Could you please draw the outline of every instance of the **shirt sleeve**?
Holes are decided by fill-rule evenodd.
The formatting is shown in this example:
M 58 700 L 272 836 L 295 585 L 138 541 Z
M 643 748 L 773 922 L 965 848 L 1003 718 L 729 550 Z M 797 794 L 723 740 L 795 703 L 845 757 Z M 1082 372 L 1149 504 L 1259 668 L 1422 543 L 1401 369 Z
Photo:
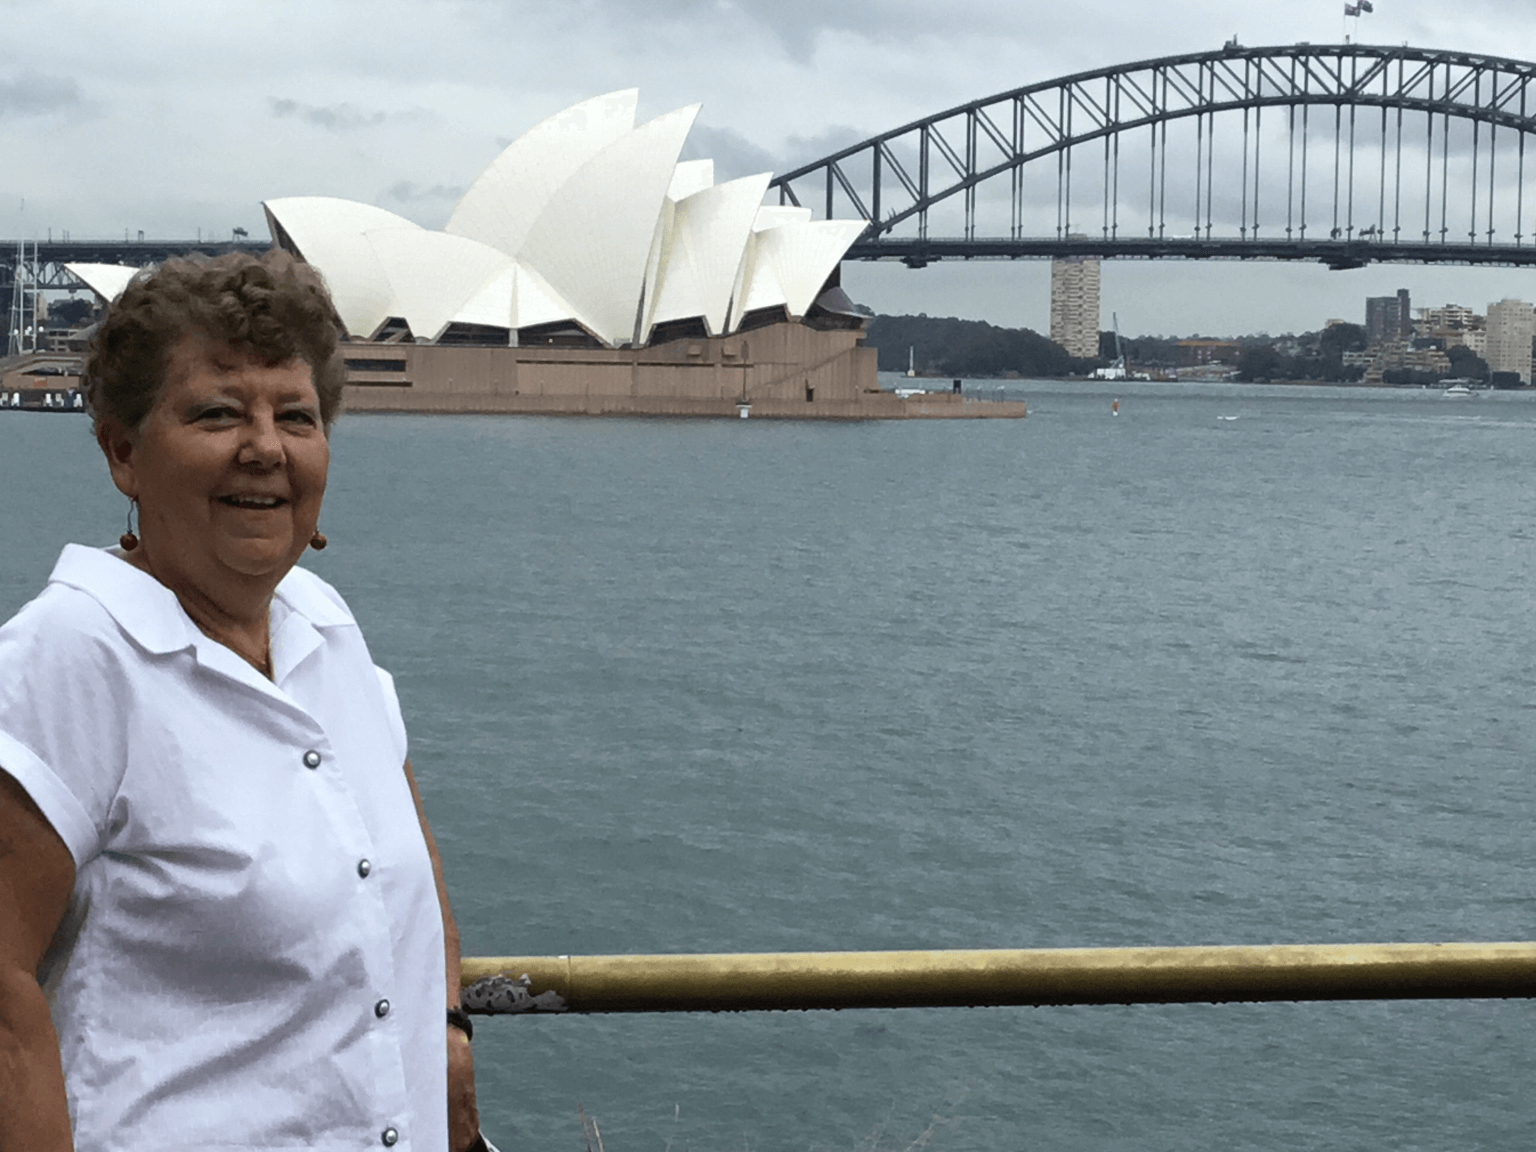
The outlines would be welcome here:
M 408 739 L 401 708 L 395 688 L 392 674 L 375 664 L 375 670 L 380 683 L 390 727 L 390 733 L 398 750 L 398 761 L 402 765 L 409 754 Z
M 0 767 L 22 786 L 69 848 L 77 867 L 100 851 L 124 770 L 128 687 L 119 653 L 106 641 L 104 629 L 116 630 L 116 625 L 95 600 L 73 589 L 53 584 L 0 629 Z

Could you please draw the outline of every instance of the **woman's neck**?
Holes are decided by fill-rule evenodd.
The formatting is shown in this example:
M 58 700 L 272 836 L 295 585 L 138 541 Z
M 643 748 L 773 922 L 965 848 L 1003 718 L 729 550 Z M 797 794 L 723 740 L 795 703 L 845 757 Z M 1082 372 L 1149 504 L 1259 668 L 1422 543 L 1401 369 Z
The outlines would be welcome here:
M 160 577 L 144 548 L 123 554 L 127 561 L 154 578 L 172 592 L 192 622 L 208 637 L 230 649 L 268 679 L 272 678 L 269 626 L 270 605 L 274 589 L 266 587 L 264 582 L 252 581 L 249 589 L 240 589 L 240 594 L 231 595 L 233 589 L 225 588 L 225 595 L 216 600 L 195 586 L 172 582 Z

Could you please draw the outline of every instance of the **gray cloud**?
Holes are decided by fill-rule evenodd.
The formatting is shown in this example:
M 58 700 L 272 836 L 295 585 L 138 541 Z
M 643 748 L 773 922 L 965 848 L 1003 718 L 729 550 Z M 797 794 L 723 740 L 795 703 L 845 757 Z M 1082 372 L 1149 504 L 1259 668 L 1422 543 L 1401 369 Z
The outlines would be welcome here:
M 788 166 L 795 167 L 818 160 L 833 153 L 868 139 L 872 134 L 844 125 L 830 125 L 810 136 L 791 135 L 786 141 L 784 161 Z
M 381 111 L 365 113 L 347 103 L 328 106 L 317 106 L 300 103 L 291 99 L 273 98 L 269 102 L 272 114 L 279 118 L 295 118 L 334 133 L 350 132 L 381 125 L 391 118 L 391 114 Z
M 683 159 L 714 159 L 717 182 L 766 171 L 780 174 L 797 166 L 813 161 L 868 138 L 866 134 L 850 127 L 834 125 L 810 136 L 791 135 L 786 139 L 782 153 L 777 154 L 755 143 L 736 130 L 695 123 L 683 153 Z
M 781 168 L 779 158 L 733 129 L 712 127 L 696 121 L 683 150 L 683 159 L 710 159 L 714 161 L 716 182 L 721 182 L 766 171 L 777 171 Z
M 79 105 L 81 101 L 78 86 L 73 79 L 47 76 L 32 76 L 16 81 L 0 81 L 0 114 L 31 115 L 43 115 Z
M 428 187 L 422 187 L 410 181 L 399 181 L 387 190 L 387 196 L 398 202 L 414 204 L 430 201 L 459 200 L 466 191 L 465 187 L 439 184 Z

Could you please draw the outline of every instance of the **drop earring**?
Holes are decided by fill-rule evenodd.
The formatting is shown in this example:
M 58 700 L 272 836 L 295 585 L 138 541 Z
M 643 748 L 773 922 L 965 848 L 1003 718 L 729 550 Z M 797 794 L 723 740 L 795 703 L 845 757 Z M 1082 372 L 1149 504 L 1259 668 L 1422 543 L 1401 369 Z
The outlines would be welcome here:
M 316 530 L 313 534 L 309 543 L 310 547 L 317 551 L 323 550 L 327 547 L 328 541 L 325 535 Z
M 136 499 L 130 499 L 127 520 L 127 527 L 125 531 L 120 537 L 119 542 L 121 549 L 125 552 L 133 552 L 139 545 L 139 540 L 133 529 L 133 514 L 137 506 Z

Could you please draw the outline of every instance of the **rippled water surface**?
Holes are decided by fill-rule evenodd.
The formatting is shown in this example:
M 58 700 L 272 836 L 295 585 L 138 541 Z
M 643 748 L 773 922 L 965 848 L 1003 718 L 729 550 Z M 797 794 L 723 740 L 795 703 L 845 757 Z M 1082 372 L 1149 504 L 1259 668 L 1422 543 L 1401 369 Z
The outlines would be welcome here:
M 338 426 L 324 526 L 333 546 L 307 561 L 346 593 L 380 662 L 395 671 L 469 954 L 1534 939 L 1531 601 L 1536 397 L 1502 395 L 1461 402 L 1401 391 L 1009 383 L 1032 407 L 1027 421 L 872 423 L 347 416 Z M 489 1020 L 476 1035 L 486 1130 L 505 1150 L 580 1148 L 577 1104 L 598 1120 L 610 1151 L 903 1148 L 928 1131 L 929 1149 L 1514 1148 L 1536 1125 L 1536 1018 L 1527 1002 L 1409 1002 Z M 112 542 L 123 514 L 81 417 L 0 414 L 0 617 L 38 589 L 63 541 Z

